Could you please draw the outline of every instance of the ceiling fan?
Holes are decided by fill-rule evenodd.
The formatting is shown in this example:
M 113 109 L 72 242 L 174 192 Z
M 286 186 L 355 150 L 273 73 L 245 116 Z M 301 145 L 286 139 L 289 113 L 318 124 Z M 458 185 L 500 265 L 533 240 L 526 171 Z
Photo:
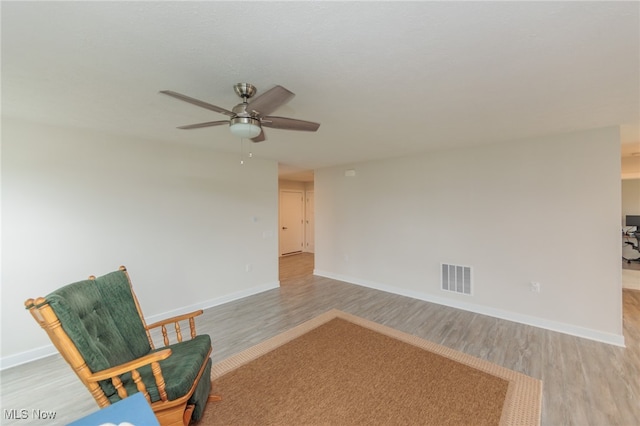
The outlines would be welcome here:
M 181 129 L 193 129 L 228 124 L 232 134 L 245 139 L 250 139 L 254 142 L 260 142 L 266 140 L 263 127 L 288 130 L 307 131 L 316 131 L 321 124 L 314 122 L 268 115 L 294 97 L 294 93 L 278 85 L 254 98 L 253 97 L 257 92 L 256 87 L 248 83 L 239 83 L 234 86 L 235 93 L 242 98 L 242 102 L 229 110 L 211 104 L 170 90 L 164 90 L 159 92 L 186 102 L 229 116 L 228 120 L 213 121 L 182 126 L 177 127 Z

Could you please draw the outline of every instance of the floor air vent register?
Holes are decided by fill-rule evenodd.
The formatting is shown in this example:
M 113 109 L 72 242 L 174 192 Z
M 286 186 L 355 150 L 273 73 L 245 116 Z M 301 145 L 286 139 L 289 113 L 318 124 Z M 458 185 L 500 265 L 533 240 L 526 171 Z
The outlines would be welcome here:
M 441 290 L 468 295 L 472 295 L 472 268 L 468 266 L 455 265 L 451 264 L 442 264 L 441 265 Z

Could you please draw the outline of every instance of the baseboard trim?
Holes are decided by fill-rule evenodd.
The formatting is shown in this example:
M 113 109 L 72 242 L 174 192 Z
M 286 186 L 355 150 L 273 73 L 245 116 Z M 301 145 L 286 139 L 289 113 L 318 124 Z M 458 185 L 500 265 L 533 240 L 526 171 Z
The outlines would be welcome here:
M 58 352 L 52 344 L 40 347 L 13 355 L 7 356 L 0 358 L 0 371 L 23 364 L 58 354 Z
M 270 290 L 278 288 L 280 284 L 279 281 L 275 281 L 240 291 L 232 293 L 228 295 L 208 300 L 159 314 L 149 316 L 144 319 L 150 324 L 159 321 L 163 319 L 188 313 L 201 309 L 205 309 L 217 306 Z
M 473 304 L 404 289 L 384 284 L 321 270 L 315 269 L 312 274 L 349 283 L 394 294 L 438 304 L 519 323 L 570 335 L 617 346 L 625 347 L 624 336 L 595 330 L 573 325 L 503 310 L 481 305 Z
M 150 324 L 166 318 L 180 315 L 201 309 L 205 309 L 217 306 L 270 290 L 278 288 L 280 284 L 279 281 L 275 281 L 250 288 L 217 298 L 211 299 L 191 305 L 183 307 L 159 314 L 149 316 L 145 318 L 146 322 Z M 58 352 L 52 344 L 0 358 L 0 371 L 6 369 L 37 360 L 58 354 Z

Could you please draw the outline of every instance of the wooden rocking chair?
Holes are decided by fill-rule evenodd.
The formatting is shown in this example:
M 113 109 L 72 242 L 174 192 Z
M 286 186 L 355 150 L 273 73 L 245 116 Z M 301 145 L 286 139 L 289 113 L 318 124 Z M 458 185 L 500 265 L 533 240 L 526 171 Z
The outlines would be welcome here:
M 146 324 L 125 267 L 121 266 L 119 270 L 97 278 L 93 276 L 86 280 L 70 284 L 55 291 L 44 298 L 28 299 L 24 305 L 49 336 L 55 346 L 100 406 L 105 407 L 137 392 L 142 392 L 152 408 L 160 424 L 164 426 L 175 425 L 185 426 L 201 418 L 207 401 L 221 399 L 210 394 L 211 343 L 209 335 L 196 335 L 194 316 L 202 315 L 202 310 L 161 321 L 150 325 Z M 155 348 L 150 331 L 155 328 L 161 329 L 164 342 L 164 348 Z M 191 339 L 183 340 L 179 321 L 188 321 Z M 174 323 L 177 342 L 171 345 L 166 327 Z

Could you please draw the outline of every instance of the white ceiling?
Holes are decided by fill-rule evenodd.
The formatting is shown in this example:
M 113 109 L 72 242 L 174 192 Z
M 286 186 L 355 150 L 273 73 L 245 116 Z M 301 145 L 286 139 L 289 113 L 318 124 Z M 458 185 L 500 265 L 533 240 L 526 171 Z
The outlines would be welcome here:
M 207 146 L 219 151 L 238 152 L 240 143 L 224 126 L 189 131 L 174 129 L 179 125 L 225 119 L 222 115 L 158 94 L 158 90 L 171 89 L 229 109 L 240 101 L 231 87 L 238 82 L 250 82 L 263 92 L 277 83 L 296 93 L 296 97 L 273 114 L 320 122 L 318 133 L 267 129 L 267 141 L 249 146 L 255 156 L 278 160 L 286 171 L 291 172 L 359 161 L 622 124 L 623 157 L 640 150 L 640 2 L 147 2 L 1 2 L 2 23 L 2 115 L 58 125 L 91 128 L 103 132 Z

